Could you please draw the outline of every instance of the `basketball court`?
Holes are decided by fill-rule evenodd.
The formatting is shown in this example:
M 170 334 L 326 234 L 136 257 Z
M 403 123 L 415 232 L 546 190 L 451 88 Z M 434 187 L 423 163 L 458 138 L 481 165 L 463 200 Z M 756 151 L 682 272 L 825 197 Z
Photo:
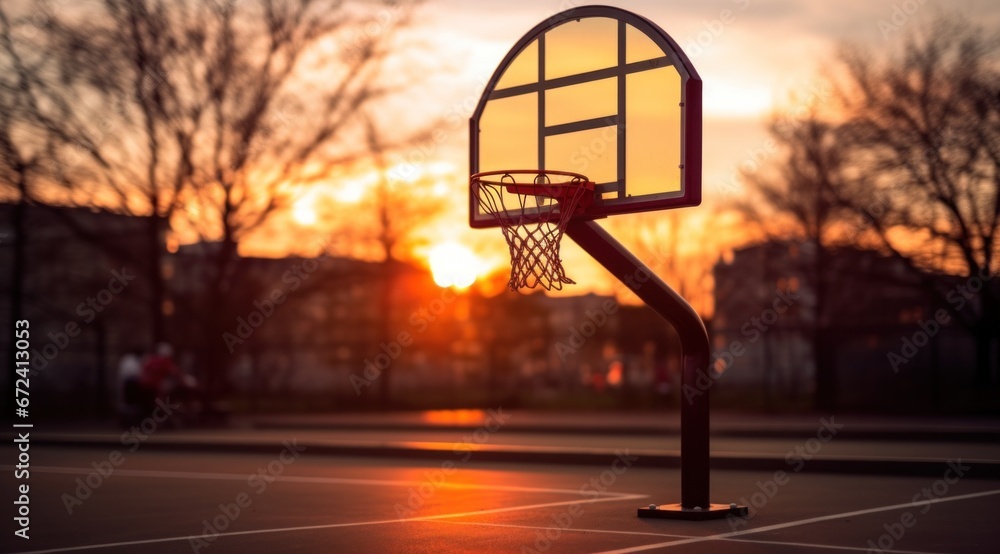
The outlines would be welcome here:
M 812 474 L 794 474 L 761 504 L 744 520 L 686 521 L 636 518 L 636 509 L 658 497 L 679 495 L 677 470 L 627 468 L 617 476 L 614 456 L 603 465 L 478 464 L 474 456 L 445 475 L 443 462 L 323 456 L 303 452 L 262 487 L 262 479 L 249 482 L 249 477 L 278 466 L 280 447 L 271 455 L 133 452 L 70 516 L 60 499 L 94 471 L 91 463 L 107 458 L 107 448 L 33 447 L 31 543 L 4 538 L 4 552 L 134 551 L 153 552 L 390 552 L 719 552 L 867 551 L 880 540 L 894 552 L 983 552 L 995 539 L 996 506 L 1000 498 L 1000 481 L 965 478 L 947 486 L 942 496 L 913 503 L 923 488 L 933 488 L 937 478 Z M 750 500 L 774 476 L 772 472 L 715 471 L 712 486 Z M 5 466 L 2 481 L 9 481 L 11 473 Z M 888 533 L 904 530 L 897 540 Z M 234 510 L 239 498 L 245 507 Z
M 635 454 L 587 454 L 586 463 L 499 462 L 489 456 L 429 448 L 410 442 L 421 457 L 365 456 L 362 448 L 281 449 L 237 453 L 235 439 L 219 436 L 213 449 L 150 447 L 127 455 L 126 461 L 105 477 L 95 476 L 95 464 L 108 459 L 108 445 L 32 445 L 30 546 L 4 538 L 5 552 L 117 551 L 168 552 L 658 552 L 980 552 L 994 548 L 1000 480 L 963 475 L 932 449 L 934 472 L 915 475 L 745 470 L 761 465 L 729 463 L 710 475 L 708 388 L 681 405 L 678 469 L 636 463 Z M 499 65 L 470 121 L 469 224 L 476 228 L 491 228 L 507 242 L 512 259 L 510 289 L 560 289 L 575 282 L 559 256 L 560 240 L 569 237 L 623 283 L 640 274 L 647 278 L 633 292 L 677 328 L 683 348 L 683 383 L 709 383 L 709 340 L 704 324 L 687 302 L 653 274 L 597 223 L 605 217 L 696 206 L 701 202 L 702 81 L 675 41 L 652 21 L 615 7 L 587 6 L 554 15 L 527 32 Z M 623 437 L 613 444 L 624 449 L 652 440 Z M 768 445 L 779 456 L 796 441 Z M 382 437 L 402 444 L 412 437 L 393 434 Z M 743 446 L 745 453 L 760 453 L 758 443 Z M 499 446 L 530 450 L 524 441 Z M 9 465 L 0 480 L 11 487 Z M 537 447 L 557 448 L 559 437 Z M 66 495 L 78 497 L 69 514 Z M 869 449 L 844 455 L 864 458 Z

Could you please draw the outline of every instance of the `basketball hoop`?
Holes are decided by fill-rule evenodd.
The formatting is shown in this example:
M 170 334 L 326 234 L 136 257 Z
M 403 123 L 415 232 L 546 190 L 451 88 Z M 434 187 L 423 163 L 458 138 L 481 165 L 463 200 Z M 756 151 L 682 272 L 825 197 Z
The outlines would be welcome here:
M 475 229 L 501 227 L 511 253 L 510 289 L 541 287 L 552 291 L 574 282 L 565 276 L 559 249 L 564 234 L 624 284 L 641 271 L 650 278 L 634 293 L 675 328 L 682 350 L 681 385 L 689 388 L 709 378 L 711 342 L 703 321 L 687 301 L 594 221 L 603 217 L 697 206 L 702 200 L 703 91 L 701 78 L 677 42 L 652 21 L 628 11 L 611 6 L 578 6 L 547 18 L 527 32 L 508 52 L 490 78 L 469 121 L 469 226 Z M 681 405 L 680 503 L 650 504 L 637 508 L 637 517 L 697 520 L 747 516 L 748 507 L 733 503 L 710 503 L 709 395 L 707 388 Z M 581 153 L 594 152 L 595 133 L 604 135 L 599 171 L 590 172 L 593 180 L 579 174 L 541 169 L 577 167 Z M 598 56 L 581 56 L 579 44 L 594 44 Z M 526 166 L 537 170 L 481 171 Z M 552 78 L 552 68 L 570 69 Z M 615 80 L 610 88 L 597 84 Z
M 512 291 L 540 286 L 547 290 L 561 290 L 563 284 L 575 284 L 565 274 L 559 254 L 561 240 L 571 218 L 586 209 L 593 201 L 594 183 L 581 174 L 559 171 L 527 170 L 510 170 L 478 173 L 472 176 L 471 185 L 474 197 L 478 198 L 480 208 L 494 218 L 501 227 L 511 254 L 511 273 L 508 286 Z

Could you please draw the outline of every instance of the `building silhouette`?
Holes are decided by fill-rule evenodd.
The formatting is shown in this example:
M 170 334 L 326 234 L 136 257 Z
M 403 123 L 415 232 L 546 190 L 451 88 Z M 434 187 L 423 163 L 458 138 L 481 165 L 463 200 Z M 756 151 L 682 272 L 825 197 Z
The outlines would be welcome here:
M 946 389 L 972 382 L 974 367 L 974 343 L 970 334 L 949 315 L 945 324 L 934 322 L 941 309 L 948 313 L 949 307 L 927 291 L 928 282 L 944 291 L 962 281 L 959 277 L 927 272 L 918 275 L 902 261 L 873 251 L 853 248 L 828 249 L 825 270 L 821 276 L 815 272 L 816 253 L 814 245 L 793 242 L 773 241 L 736 250 L 730 261 L 720 260 L 715 267 L 715 311 L 712 328 L 715 369 L 721 372 L 720 388 L 741 389 L 773 408 L 810 398 L 817 388 L 817 364 L 826 363 L 831 368 L 837 406 L 872 409 L 931 408 L 943 402 Z M 825 341 L 827 359 L 817 359 L 816 341 Z M 825 298 L 817 298 L 817 279 L 823 279 Z
M 665 395 L 664 384 L 675 380 L 679 345 L 668 324 L 645 306 L 620 305 L 615 298 L 591 294 L 568 297 L 510 293 L 486 296 L 476 288 L 460 292 L 436 286 L 426 268 L 397 261 L 387 282 L 383 263 L 334 256 L 269 258 L 242 257 L 235 263 L 224 314 L 205 314 L 218 243 L 197 243 L 174 248 L 164 258 L 166 336 L 175 348 L 177 362 L 184 371 L 203 381 L 210 370 L 200 353 L 207 340 L 226 351 L 225 374 L 231 392 L 250 409 L 340 409 L 365 404 L 380 384 L 370 375 L 390 369 L 392 396 L 420 406 L 513 405 L 527 397 L 559 403 L 565 395 Z M 122 355 L 153 347 L 147 268 L 133 261 L 149 259 L 142 233 L 146 220 L 99 210 L 32 205 L 28 206 L 27 263 L 25 270 L 24 317 L 32 322 L 32 347 L 38 350 L 39 372 L 32 386 L 52 410 L 74 413 L 99 413 L 114 395 L 114 372 Z M 0 274 L 0 313 L 4 348 L 9 347 L 11 272 Z M 8 229 L 10 205 L 0 203 L 0 263 L 10 268 L 12 229 Z M 102 293 L 116 273 L 135 275 L 121 291 Z M 206 338 L 207 316 L 221 316 L 226 332 Z M 99 295 L 108 302 L 91 319 L 87 299 Z M 61 344 L 67 323 L 78 325 L 80 332 Z M 389 286 L 388 308 L 384 310 L 379 295 Z

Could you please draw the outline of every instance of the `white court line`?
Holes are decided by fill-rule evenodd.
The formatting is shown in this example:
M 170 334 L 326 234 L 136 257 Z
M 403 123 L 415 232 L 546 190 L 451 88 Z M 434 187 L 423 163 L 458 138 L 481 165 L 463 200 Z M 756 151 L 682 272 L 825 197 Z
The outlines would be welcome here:
M 751 529 L 696 538 L 653 544 L 618 550 L 606 551 L 600 554 L 623 554 L 673 546 L 677 546 L 715 540 L 726 539 L 745 535 L 777 530 L 847 517 L 856 516 L 908 508 L 912 508 L 915 504 L 911 503 L 899 504 L 812 518 Z M 1000 489 L 990 491 L 928 500 L 921 503 L 934 504 L 982 497 L 1000 494 Z
M 435 523 L 441 523 L 457 525 L 466 525 L 511 528 L 533 530 L 558 530 L 561 532 L 576 532 L 625 535 L 648 536 L 670 537 L 677 538 L 694 538 L 697 536 L 660 533 L 644 532 L 622 531 L 599 529 L 567 528 L 544 526 L 535 526 L 481 522 L 465 522 L 440 520 Z
M 102 548 L 111 548 L 194 540 L 211 538 L 213 541 L 220 537 L 225 537 L 327 529 L 379 525 L 397 523 L 430 521 L 453 518 L 478 516 L 499 513 L 581 504 L 638 499 L 648 497 L 648 495 L 626 495 L 628 496 L 581 500 L 574 500 L 476 511 L 411 518 L 405 518 L 346 523 L 264 529 L 233 532 L 222 532 L 211 537 L 203 535 L 192 535 L 112 543 L 98 544 L 23 552 L 19 554 L 44 554 L 60 552 L 66 552 Z
M 113 475 L 133 477 L 245 481 L 252 475 L 221 473 L 160 471 L 152 470 L 137 470 L 115 469 Z M 279 475 L 275 480 L 300 483 L 335 484 L 398 487 L 410 487 L 424 485 L 430 481 L 383 480 Z M 467 483 L 443 483 L 434 487 L 463 490 L 490 490 L 510 492 L 529 492 L 582 495 L 581 490 L 493 485 L 483 485 Z M 95 472 L 94 468 L 79 468 L 48 466 L 40 466 L 31 470 L 41 473 L 87 475 Z M 587 492 L 585 497 L 632 498 L 643 497 L 622 493 L 602 492 L 596 491 Z M 3 465 L 0 469 L 4 471 L 13 470 L 15 466 Z
M 819 455 L 814 456 L 810 459 L 826 461 L 847 460 L 856 460 L 882 462 L 915 462 L 948 463 L 948 458 L 943 458 L 920 456 L 874 456 L 861 454 L 853 455 L 846 455 L 832 454 L 827 456 Z M 739 457 L 751 456 L 756 458 L 765 459 L 784 455 L 780 453 L 766 453 L 739 451 L 711 451 L 712 455 Z M 1000 463 L 1000 459 L 992 458 L 968 458 L 962 457 L 963 464 L 993 464 Z M 679 450 L 675 454 L 680 455 Z
M 578 504 L 641 499 L 649 495 L 602 492 L 594 492 L 586 497 L 565 501 L 430 516 L 369 521 L 228 532 L 222 532 L 212 537 L 236 536 L 379 525 L 397 523 L 430 521 L 563 506 Z M 131 470 L 116 469 L 115 473 L 126 476 L 139 477 L 218 480 L 246 480 L 249 476 L 240 474 Z M 333 484 L 348 484 L 370 486 L 419 486 L 427 481 L 380 480 L 313 477 L 277 476 L 275 480 L 295 482 Z M 204 534 L 60 548 L 25 552 L 22 554 L 38 554 L 75 551 L 98 548 L 109 548 L 205 539 Z M 451 484 L 443 483 L 442 488 L 569 494 L 580 495 L 580 490 L 520 487 L 495 485 Z M 32 470 L 42 473 L 71 474 L 92 474 L 94 469 L 41 466 Z M 0 466 L 4 470 L 13 470 L 13 466 Z
M 870 552 L 870 548 L 843 546 L 812 544 L 792 542 L 774 541 L 745 539 L 733 538 L 716 539 L 725 542 L 748 543 L 767 545 L 790 546 L 801 548 L 829 549 L 845 551 Z M 880 550 L 884 553 L 895 554 L 942 554 L 933 552 L 888 549 L 890 550 Z
M 494 527 L 505 527 L 532 530 L 557 530 L 561 532 L 579 532 L 597 534 L 611 534 L 641 536 L 655 536 L 687 539 L 688 538 L 700 538 L 699 536 L 644 532 L 623 531 L 583 528 L 566 528 L 504 524 L 481 522 L 464 522 L 440 520 L 434 523 L 440 523 L 458 525 L 468 525 Z M 870 549 L 864 548 L 787 542 L 730 538 L 732 539 L 719 538 L 718 541 L 802 547 L 866 552 Z M 895 550 L 889 549 L 881 552 L 896 554 L 937 554 L 932 552 Z

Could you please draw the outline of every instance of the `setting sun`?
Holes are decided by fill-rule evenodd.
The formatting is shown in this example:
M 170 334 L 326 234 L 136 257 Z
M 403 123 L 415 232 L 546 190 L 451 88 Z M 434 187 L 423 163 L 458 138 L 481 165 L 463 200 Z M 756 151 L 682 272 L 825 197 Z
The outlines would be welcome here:
M 292 216 L 299 225 L 315 225 L 317 220 L 315 206 L 313 206 L 313 198 L 304 198 L 295 203 L 295 207 L 292 210 Z
M 470 250 L 464 246 L 454 243 L 443 243 L 431 249 L 428 258 L 435 283 L 442 288 L 450 287 L 467 288 L 475 282 L 482 265 L 481 260 Z
M 293 216 L 296 222 L 304 226 L 308 226 L 316 224 L 318 219 L 314 207 L 312 198 L 304 198 L 295 203 L 293 210 Z

